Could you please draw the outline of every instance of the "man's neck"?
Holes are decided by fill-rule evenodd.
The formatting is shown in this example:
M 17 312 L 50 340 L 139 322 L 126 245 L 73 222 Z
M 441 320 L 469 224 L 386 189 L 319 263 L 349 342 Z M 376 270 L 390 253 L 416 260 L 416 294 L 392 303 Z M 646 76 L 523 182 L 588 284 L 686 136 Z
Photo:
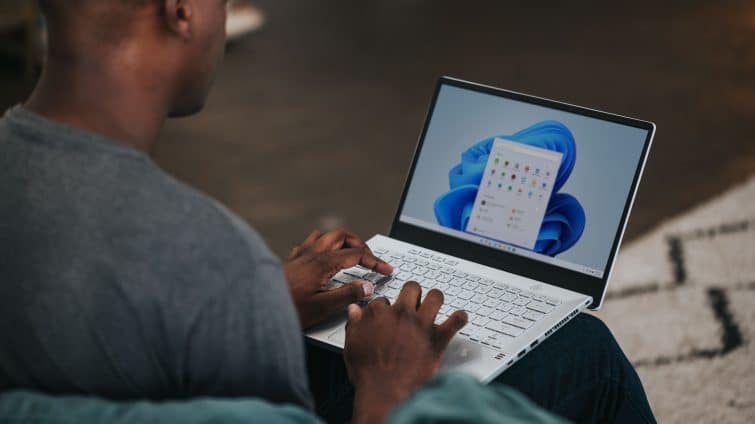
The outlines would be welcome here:
M 164 87 L 154 84 L 150 86 L 149 80 L 140 79 L 136 70 L 130 69 L 128 61 L 118 64 L 90 61 L 59 61 L 49 56 L 44 70 L 33 92 L 24 106 L 28 109 L 49 119 L 102 135 L 142 151 L 149 153 L 156 141 L 159 132 L 168 113 Z

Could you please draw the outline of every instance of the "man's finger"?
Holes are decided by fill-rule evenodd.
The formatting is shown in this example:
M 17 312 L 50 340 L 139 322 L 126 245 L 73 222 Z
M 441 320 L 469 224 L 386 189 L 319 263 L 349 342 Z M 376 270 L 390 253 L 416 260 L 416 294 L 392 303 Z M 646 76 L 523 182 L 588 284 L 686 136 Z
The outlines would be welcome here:
M 362 308 L 358 305 L 353 303 L 353 304 L 348 305 L 347 310 L 347 321 L 346 328 L 348 329 L 349 325 L 357 322 L 362 319 Z
M 398 296 L 394 304 L 395 307 L 415 311 L 418 307 L 421 296 L 421 287 L 416 281 L 410 281 L 405 283 Z
M 457 310 L 452 314 L 442 323 L 437 327 L 434 340 L 436 348 L 440 354 L 445 350 L 453 336 L 462 328 L 467 324 L 468 317 L 465 311 L 461 310 Z
M 339 228 L 339 229 L 328 232 L 318 239 L 317 244 L 318 248 L 325 250 L 334 250 L 346 247 L 362 247 L 366 245 L 356 234 L 344 228 Z
M 386 262 L 376 257 L 366 244 L 365 246 L 357 248 L 342 249 L 351 252 L 355 254 L 359 254 L 358 264 L 366 268 L 368 268 L 385 275 L 391 275 L 393 272 L 393 267 Z
M 301 243 L 299 247 L 301 251 L 311 250 L 317 240 L 321 237 L 322 233 L 320 230 L 315 229 L 309 234 L 305 240 Z
M 327 315 L 329 315 L 343 309 L 346 305 L 358 302 L 374 294 L 374 286 L 370 281 L 357 280 L 338 288 L 318 293 L 314 297 L 315 302 L 319 305 L 319 309 L 323 311 Z
M 418 310 L 418 316 L 421 322 L 427 326 L 431 326 L 443 303 L 444 299 L 444 295 L 440 290 L 432 289 L 427 294 L 424 300 Z

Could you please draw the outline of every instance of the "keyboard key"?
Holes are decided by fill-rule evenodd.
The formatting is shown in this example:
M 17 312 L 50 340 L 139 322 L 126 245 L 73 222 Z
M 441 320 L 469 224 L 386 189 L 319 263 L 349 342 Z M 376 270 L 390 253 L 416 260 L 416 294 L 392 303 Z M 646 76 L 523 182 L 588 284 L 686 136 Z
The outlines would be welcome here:
M 487 294 L 493 288 L 490 286 L 479 285 L 475 290 L 477 293 L 482 294 Z
M 477 314 L 485 316 L 489 316 L 493 311 L 493 309 L 489 307 L 482 306 L 478 309 Z
M 377 248 L 372 251 L 376 254 L 381 255 L 388 253 L 388 250 L 383 248 Z
M 458 261 L 450 259 L 446 259 L 445 258 L 444 263 L 450 266 L 454 266 L 458 265 Z
M 462 288 L 469 290 L 474 290 L 476 289 L 478 285 L 476 282 L 468 281 L 462 285 Z
M 518 306 L 516 306 L 509 311 L 509 313 L 516 316 L 520 316 L 526 312 L 528 310 L 524 307 Z
M 503 322 L 491 321 L 487 324 L 486 328 L 503 334 L 506 334 L 513 337 L 517 337 L 522 334 L 524 330 L 508 324 Z
M 464 308 L 468 313 L 477 313 L 480 307 L 480 305 L 476 303 L 469 302 Z
M 474 292 L 469 290 L 462 290 L 462 292 L 457 295 L 458 298 L 469 301 L 474 295 Z
M 491 298 L 488 298 L 483 304 L 484 306 L 492 308 L 496 308 L 501 302 L 500 300 Z
M 448 274 L 452 274 L 456 271 L 451 268 L 443 267 L 439 270 L 443 273 Z
M 411 272 L 415 275 L 424 275 L 428 270 L 424 268 L 417 266 L 419 267 L 415 267 Z
M 471 298 L 471 301 L 475 303 L 480 304 L 484 302 L 489 299 L 485 295 L 477 293 Z
M 514 306 L 513 304 L 509 303 L 502 303 L 495 308 L 503 312 L 509 312 Z
M 472 322 L 475 325 L 481 326 L 485 326 L 490 320 L 488 317 L 479 315 L 480 314 L 476 314 L 475 317 Z
M 488 279 L 484 279 L 480 281 L 481 284 L 486 285 L 493 285 L 495 282 L 492 280 Z
M 509 292 L 505 292 L 500 298 L 502 301 L 507 302 L 511 302 L 518 297 L 514 294 Z
M 532 310 L 529 310 L 522 315 L 522 319 L 523 318 L 533 321 L 537 321 L 544 316 L 546 315 Z
M 462 289 L 459 287 L 455 286 L 451 286 L 445 291 L 447 292 L 443 293 L 453 297 L 457 296 L 461 291 Z
M 468 275 L 468 274 L 462 271 L 455 271 L 453 275 L 457 277 L 464 278 Z
M 509 315 L 503 319 L 503 322 L 523 329 L 529 329 L 533 324 L 533 322 L 516 316 Z
M 553 311 L 554 307 L 546 303 L 538 302 L 530 302 L 527 306 L 527 308 L 531 309 L 544 314 L 547 314 Z
M 410 272 L 404 271 L 402 271 L 400 272 L 394 276 L 394 278 L 402 281 L 406 281 L 412 278 L 412 274 Z
M 429 264 L 429 261 L 424 259 L 418 259 L 416 263 L 421 266 L 425 266 Z
M 556 299 L 548 298 L 545 299 L 546 303 L 552 306 L 557 306 L 561 304 L 561 301 Z
M 419 250 L 415 249 L 411 249 L 407 252 L 413 255 L 415 255 L 419 254 Z
M 452 276 L 447 274 L 443 274 L 436 279 L 439 281 L 445 283 L 449 283 L 452 279 L 453 278 Z
M 428 258 L 432 257 L 432 254 L 429 252 L 423 252 L 419 254 L 421 255 L 420 256 L 424 258 Z
M 487 296 L 494 298 L 499 298 L 503 293 L 501 290 L 494 288 L 487 293 Z
M 488 317 L 493 320 L 500 321 L 507 315 L 506 312 L 500 310 L 496 310 Z
M 400 269 L 404 271 L 413 271 L 416 267 L 416 265 L 409 263 L 407 263 L 402 266 L 401 267 Z
M 468 275 L 466 278 L 467 280 L 474 281 L 476 282 L 481 280 L 481 277 L 472 275 Z
M 361 269 L 356 268 L 352 268 L 350 269 L 344 270 L 343 272 L 348 275 L 354 277 L 358 279 L 362 279 L 364 275 L 368 273 L 370 271 L 366 271 Z
M 393 279 L 387 283 L 387 286 L 393 289 L 401 289 L 404 283 L 404 282 L 395 278 Z
M 417 259 L 413 257 L 405 257 L 403 260 L 406 262 L 412 263 L 416 262 Z
M 520 292 L 519 295 L 519 297 L 530 299 L 531 297 L 531 295 L 529 293 L 525 292 Z
M 443 260 L 444 259 L 440 256 L 435 255 L 431 257 L 432 260 L 438 262 L 442 262 Z
M 518 306 L 524 306 L 531 302 L 530 301 L 530 300 L 531 299 L 522 297 L 522 294 L 520 294 L 518 298 L 513 301 L 512 303 Z
M 396 259 L 400 259 L 404 258 L 404 255 L 397 252 L 394 252 L 390 253 L 390 256 Z
M 462 287 L 466 282 L 465 280 L 458 278 L 453 278 L 450 283 L 451 284 L 460 287 Z
M 468 301 L 458 298 L 456 298 L 452 300 L 453 301 L 449 304 L 453 307 L 457 309 L 462 309 L 468 302 Z
M 435 279 L 439 277 L 440 275 L 441 274 L 437 271 L 430 269 L 425 273 L 425 276 L 428 278 Z

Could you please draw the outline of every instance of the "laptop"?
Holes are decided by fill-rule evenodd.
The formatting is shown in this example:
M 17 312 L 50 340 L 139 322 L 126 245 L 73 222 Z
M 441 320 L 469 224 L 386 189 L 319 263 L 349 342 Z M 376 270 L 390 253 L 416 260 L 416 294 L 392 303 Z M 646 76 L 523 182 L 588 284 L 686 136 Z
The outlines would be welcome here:
M 444 356 L 442 368 L 465 371 L 485 383 L 492 380 L 585 309 L 600 309 L 655 130 L 653 123 L 443 76 L 438 81 L 389 235 L 376 235 L 366 242 L 375 254 L 395 267 L 393 275 L 385 276 L 357 266 L 340 272 L 327 284 L 330 289 L 361 278 L 375 282 L 377 295 L 394 302 L 405 281 L 418 281 L 425 293 L 435 287 L 444 293 L 445 303 L 437 317 L 436 324 L 458 309 L 466 310 L 470 321 L 453 339 Z M 337 350 L 344 347 L 346 313 L 307 331 L 308 340 Z

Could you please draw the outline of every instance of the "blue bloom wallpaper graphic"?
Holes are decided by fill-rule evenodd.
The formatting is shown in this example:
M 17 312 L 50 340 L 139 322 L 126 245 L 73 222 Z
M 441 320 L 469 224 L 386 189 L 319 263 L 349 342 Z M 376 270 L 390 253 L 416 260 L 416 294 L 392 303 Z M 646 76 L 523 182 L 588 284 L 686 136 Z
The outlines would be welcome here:
M 562 157 L 553 185 L 553 194 L 548 202 L 543 220 L 539 230 L 533 251 L 547 255 L 554 256 L 572 247 L 581 237 L 585 227 L 586 219 L 584 210 L 578 199 L 571 195 L 560 191 L 570 176 L 576 162 L 576 143 L 570 130 L 559 121 L 550 120 L 536 123 L 511 135 L 491 136 L 471 146 L 461 153 L 461 162 L 451 168 L 448 173 L 450 190 L 436 199 L 434 205 L 434 211 L 437 222 L 443 226 L 462 231 L 466 231 L 487 163 L 496 139 L 502 139 L 560 153 Z

